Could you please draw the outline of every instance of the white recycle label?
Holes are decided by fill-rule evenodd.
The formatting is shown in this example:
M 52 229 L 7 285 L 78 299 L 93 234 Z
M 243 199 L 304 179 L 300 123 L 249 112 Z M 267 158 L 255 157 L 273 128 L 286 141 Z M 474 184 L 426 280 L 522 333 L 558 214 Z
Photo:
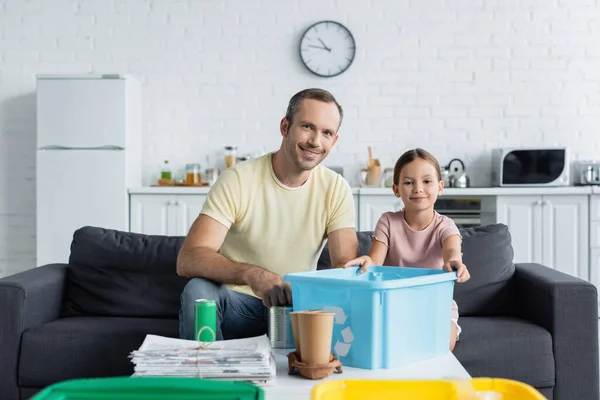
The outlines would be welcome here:
M 334 350 L 339 357 L 343 357 L 347 356 L 349 352 L 354 338 L 351 330 L 350 326 L 347 326 L 341 330 L 342 342 L 337 340 L 334 346 Z M 343 309 L 339 307 L 333 306 L 328 306 L 324 307 L 324 312 L 331 312 L 335 314 L 335 325 L 344 325 L 347 319 L 347 317 Z
M 340 357 L 346 357 L 349 352 L 351 345 L 352 344 L 344 343 L 337 341 L 334 347 L 336 354 Z
M 349 326 L 345 328 L 341 331 L 341 332 L 343 340 L 347 343 L 351 343 L 353 340 L 353 335 L 350 327 Z
M 342 308 L 334 306 L 328 306 L 324 307 L 324 312 L 330 312 L 335 314 L 335 323 L 338 324 L 344 324 L 347 318 Z

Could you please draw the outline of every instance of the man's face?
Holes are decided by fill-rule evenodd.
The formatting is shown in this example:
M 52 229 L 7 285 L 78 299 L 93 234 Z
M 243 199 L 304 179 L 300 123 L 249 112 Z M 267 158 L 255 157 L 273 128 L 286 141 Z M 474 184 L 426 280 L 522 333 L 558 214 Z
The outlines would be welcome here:
M 299 104 L 290 124 L 284 116 L 281 122 L 281 132 L 284 138 L 284 150 L 301 172 L 311 170 L 324 160 L 331 149 L 338 139 L 337 131 L 340 124 L 340 116 L 336 103 L 329 103 L 311 99 L 303 99 Z

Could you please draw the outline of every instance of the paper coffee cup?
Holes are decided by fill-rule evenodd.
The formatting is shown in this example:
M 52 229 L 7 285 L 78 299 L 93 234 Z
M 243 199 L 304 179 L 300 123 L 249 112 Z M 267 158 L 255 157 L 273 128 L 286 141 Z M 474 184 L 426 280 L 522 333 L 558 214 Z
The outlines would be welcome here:
M 334 313 L 320 312 L 312 312 L 298 312 L 297 319 L 300 335 L 301 361 L 309 365 L 316 365 L 329 363 L 330 359 L 333 327 L 334 321 Z
M 307 310 L 303 311 L 290 312 L 290 316 L 291 322 L 293 335 L 294 339 L 296 352 L 296 356 L 299 361 L 302 361 L 301 356 L 301 347 L 300 343 L 301 343 L 299 323 L 299 319 L 298 315 L 302 313 L 314 313 L 323 312 L 323 310 Z
M 298 313 L 296 312 L 291 312 L 290 314 L 292 329 L 295 345 L 296 351 L 296 355 L 298 360 L 301 360 L 300 338 L 299 326 L 298 317 Z

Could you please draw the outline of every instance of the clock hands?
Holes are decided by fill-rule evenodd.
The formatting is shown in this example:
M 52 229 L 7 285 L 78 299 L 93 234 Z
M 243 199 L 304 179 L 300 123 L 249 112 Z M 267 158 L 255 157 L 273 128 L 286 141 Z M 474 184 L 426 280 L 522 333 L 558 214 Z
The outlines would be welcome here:
M 331 49 L 330 49 L 326 47 L 324 47 L 312 45 L 308 44 L 310 45 L 307 45 L 307 47 L 311 47 L 319 49 L 323 49 L 328 51 L 331 52 Z
M 327 51 L 331 52 L 331 48 L 328 47 L 321 39 L 322 38 L 318 38 L 318 39 Z

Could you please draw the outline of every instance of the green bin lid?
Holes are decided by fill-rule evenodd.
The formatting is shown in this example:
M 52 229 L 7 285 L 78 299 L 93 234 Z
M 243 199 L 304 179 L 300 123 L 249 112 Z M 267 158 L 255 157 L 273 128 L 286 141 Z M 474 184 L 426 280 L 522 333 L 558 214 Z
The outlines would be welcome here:
M 264 392 L 259 386 L 246 382 L 222 381 L 194 378 L 172 377 L 114 377 L 108 378 L 76 379 L 62 382 L 49 386 L 35 396 L 30 400 L 160 400 L 164 399 L 177 400 L 264 400 Z

